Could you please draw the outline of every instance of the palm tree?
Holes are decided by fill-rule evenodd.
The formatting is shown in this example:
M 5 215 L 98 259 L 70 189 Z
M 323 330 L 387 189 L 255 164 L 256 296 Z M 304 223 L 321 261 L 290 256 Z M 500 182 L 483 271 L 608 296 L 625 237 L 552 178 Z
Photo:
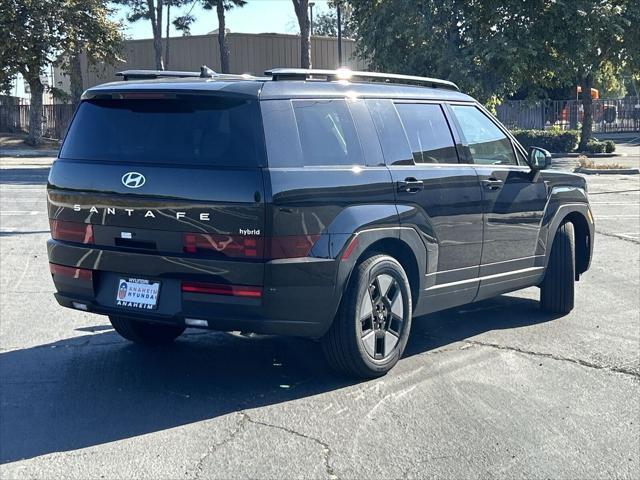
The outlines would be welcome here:
M 218 40 L 220 53 L 221 73 L 230 73 L 229 59 L 230 55 L 229 49 L 226 40 L 226 33 L 225 12 L 235 7 L 242 7 L 247 3 L 246 0 L 203 0 L 203 8 L 209 10 L 216 9 L 218 20 Z

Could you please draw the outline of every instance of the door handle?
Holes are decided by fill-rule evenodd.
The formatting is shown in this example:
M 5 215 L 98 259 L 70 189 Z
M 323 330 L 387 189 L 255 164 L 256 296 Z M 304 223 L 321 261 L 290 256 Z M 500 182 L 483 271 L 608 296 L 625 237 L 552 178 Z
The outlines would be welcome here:
M 504 182 L 501 180 L 491 177 L 490 178 L 482 180 L 482 183 L 485 189 L 494 191 L 502 188 Z
M 408 177 L 401 181 L 397 182 L 397 188 L 398 192 L 411 193 L 415 193 L 421 190 L 423 190 L 424 186 L 424 182 L 413 177 Z

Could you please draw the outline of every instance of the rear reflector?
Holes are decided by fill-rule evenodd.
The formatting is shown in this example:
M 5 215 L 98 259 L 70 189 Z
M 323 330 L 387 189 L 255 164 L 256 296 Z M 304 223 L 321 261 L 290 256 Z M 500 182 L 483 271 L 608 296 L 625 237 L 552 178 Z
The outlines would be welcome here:
M 242 297 L 259 298 L 262 296 L 262 291 L 260 287 L 231 285 L 225 284 L 217 284 L 197 282 L 182 282 L 181 292 L 210 294 Z
M 93 229 L 91 224 L 72 222 L 57 220 L 50 220 L 50 224 L 51 234 L 53 239 L 85 244 L 91 244 L 94 242 L 93 235 Z
M 296 258 L 308 256 L 313 246 L 321 235 L 299 235 L 270 237 L 265 240 L 263 237 L 252 237 L 232 235 L 185 233 L 183 237 L 183 251 L 189 254 L 215 252 L 232 258 L 271 259 Z
M 344 251 L 341 257 L 341 261 L 345 261 L 349 259 L 350 256 L 358 245 L 358 238 L 357 236 L 353 238 Z
M 52 274 L 85 281 L 92 281 L 92 270 L 65 266 L 60 265 L 56 264 L 50 263 L 50 271 Z

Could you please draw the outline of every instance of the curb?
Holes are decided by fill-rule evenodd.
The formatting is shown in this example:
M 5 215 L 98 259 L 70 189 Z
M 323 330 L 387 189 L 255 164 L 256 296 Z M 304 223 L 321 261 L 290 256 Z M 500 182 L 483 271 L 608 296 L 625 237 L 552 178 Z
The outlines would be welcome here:
M 551 153 L 552 158 L 573 157 L 585 156 L 589 158 L 603 158 L 620 157 L 624 157 L 628 155 L 624 153 L 593 153 L 571 152 L 567 152 L 565 153 Z
M 26 150 L 12 149 L 0 148 L 0 157 L 11 158 L 18 158 L 51 157 L 57 157 L 59 150 Z
M 580 168 L 576 168 L 573 172 L 582 174 L 593 175 L 608 174 L 612 175 L 616 174 L 623 175 L 629 175 L 640 174 L 640 169 L 635 168 L 621 169 L 598 169 Z

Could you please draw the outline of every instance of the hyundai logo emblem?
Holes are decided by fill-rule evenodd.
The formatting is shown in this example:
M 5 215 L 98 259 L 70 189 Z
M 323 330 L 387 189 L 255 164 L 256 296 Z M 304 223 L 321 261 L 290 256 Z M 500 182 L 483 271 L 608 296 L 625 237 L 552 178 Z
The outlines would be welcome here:
M 121 180 L 124 186 L 130 188 L 139 188 L 143 186 L 146 181 L 145 176 L 140 173 L 136 172 L 128 172 L 123 175 Z

